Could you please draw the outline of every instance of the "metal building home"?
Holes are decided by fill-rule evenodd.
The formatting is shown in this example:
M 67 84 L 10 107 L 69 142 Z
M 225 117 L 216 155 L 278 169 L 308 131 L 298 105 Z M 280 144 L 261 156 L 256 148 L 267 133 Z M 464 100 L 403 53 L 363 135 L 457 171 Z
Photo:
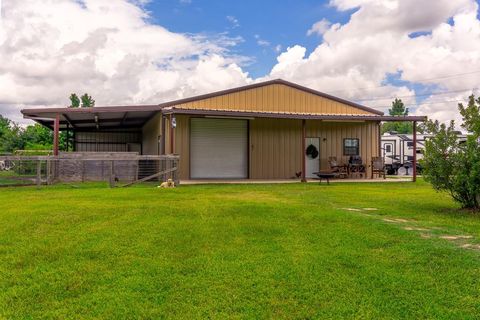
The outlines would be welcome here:
M 424 121 L 424 117 L 407 116 L 403 117 L 384 116 L 382 112 L 283 80 L 273 80 L 204 95 L 153 105 L 82 108 L 55 108 L 22 110 L 24 117 L 32 119 L 55 130 L 56 143 L 54 152 L 58 154 L 58 130 L 68 130 L 74 137 L 74 150 L 96 152 L 137 152 L 145 155 L 176 154 L 180 156 L 180 179 L 287 179 L 296 178 L 304 180 L 314 176 L 313 172 L 331 169 L 329 159 L 335 158 L 338 163 L 347 163 L 353 157 L 360 157 L 366 168 L 365 177 L 369 177 L 372 170 L 370 164 L 373 157 L 381 156 L 380 126 L 382 121 Z

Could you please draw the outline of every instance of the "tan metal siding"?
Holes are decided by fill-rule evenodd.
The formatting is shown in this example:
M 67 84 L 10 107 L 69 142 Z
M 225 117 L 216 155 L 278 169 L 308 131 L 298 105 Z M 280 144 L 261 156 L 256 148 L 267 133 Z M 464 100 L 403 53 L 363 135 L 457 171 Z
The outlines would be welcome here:
M 159 113 L 153 117 L 143 126 L 142 131 L 142 151 L 144 155 L 160 155 L 159 144 L 159 138 L 161 135 L 161 121 L 162 117 L 161 113 Z
M 299 113 L 324 114 L 357 114 L 370 115 L 370 112 L 307 92 L 281 84 L 270 84 L 270 85 L 227 94 L 220 96 L 189 102 L 175 106 L 176 108 L 197 109 L 251 111 L 268 112 Z
M 301 120 L 279 119 L 266 119 L 259 118 L 249 121 L 249 136 L 250 152 L 249 175 L 251 179 L 289 179 L 294 177 L 296 172 L 301 171 L 302 152 L 302 137 Z M 307 120 L 307 137 L 320 137 L 320 170 L 329 170 L 328 157 L 336 156 L 340 163 L 348 163 L 348 156 L 343 156 L 343 138 L 360 138 L 360 154 L 368 169 L 367 177 L 370 177 L 370 170 L 371 158 L 378 155 L 378 137 L 380 128 L 378 122 L 329 122 L 314 120 Z M 180 155 L 180 179 L 186 180 L 190 178 L 190 128 L 190 116 L 182 115 L 176 115 L 177 125 L 175 132 L 175 152 Z M 169 144 L 168 129 L 167 131 L 167 151 Z
M 104 132 L 105 131 L 82 132 L 75 132 L 75 151 L 80 152 L 129 152 L 129 144 L 136 144 L 140 150 L 141 139 L 142 133 L 135 131 L 126 132 L 120 131 L 116 132 L 112 131 Z
M 364 163 L 367 167 L 367 177 L 371 176 L 371 161 L 373 156 L 378 156 L 378 142 L 379 122 L 324 122 L 311 120 L 307 122 L 307 137 L 319 137 L 321 145 L 320 148 L 320 166 L 321 170 L 325 170 L 329 169 L 328 160 L 329 157 L 337 157 L 338 162 L 347 164 L 349 157 L 343 155 L 343 139 L 348 138 L 358 138 L 360 142 L 360 155 Z
M 180 170 L 179 175 L 180 179 L 185 180 L 190 179 L 190 116 L 182 115 L 177 115 L 176 118 L 175 139 L 175 153 L 180 155 L 179 168 Z
M 301 142 L 302 136 L 300 120 L 277 119 L 256 119 L 250 121 L 250 137 L 251 141 L 250 150 L 250 178 L 255 179 L 282 179 L 294 177 L 296 172 L 301 171 Z

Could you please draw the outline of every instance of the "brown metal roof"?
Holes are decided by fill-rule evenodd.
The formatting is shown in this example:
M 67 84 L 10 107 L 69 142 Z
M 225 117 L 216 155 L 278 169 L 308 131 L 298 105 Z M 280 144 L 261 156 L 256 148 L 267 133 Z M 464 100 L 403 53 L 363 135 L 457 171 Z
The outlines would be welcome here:
M 165 110 L 166 113 L 208 115 L 233 115 L 237 114 L 250 117 L 266 117 L 300 119 L 338 119 L 353 120 L 368 119 L 381 121 L 424 121 L 422 117 L 405 117 L 401 119 L 396 116 L 394 120 L 390 117 L 383 116 L 383 112 L 352 102 L 339 98 L 293 83 L 281 79 L 277 79 L 202 95 L 167 102 L 156 105 L 144 105 L 116 106 L 85 108 L 51 108 L 23 109 L 21 111 L 25 118 L 31 119 L 49 127 L 51 127 L 56 114 L 60 114 L 61 122 L 61 129 L 65 129 L 67 125 L 78 129 L 97 128 L 100 126 L 103 128 L 120 128 L 133 127 L 138 128 L 142 126 L 156 113 L 165 109 L 175 110 L 169 111 Z M 174 107 L 177 105 L 255 88 L 271 85 L 274 84 L 282 84 L 303 91 L 342 103 L 372 113 L 372 115 L 332 115 L 310 114 L 276 113 L 204 110 L 175 109 Z
M 64 130 L 68 127 L 76 130 L 103 129 L 113 129 L 140 128 L 159 111 L 159 106 L 151 106 L 151 108 L 121 107 L 104 107 L 82 108 L 54 108 L 34 109 L 22 110 L 24 117 L 31 119 L 45 126 L 53 129 L 53 121 L 58 113 L 60 117 L 60 130 Z

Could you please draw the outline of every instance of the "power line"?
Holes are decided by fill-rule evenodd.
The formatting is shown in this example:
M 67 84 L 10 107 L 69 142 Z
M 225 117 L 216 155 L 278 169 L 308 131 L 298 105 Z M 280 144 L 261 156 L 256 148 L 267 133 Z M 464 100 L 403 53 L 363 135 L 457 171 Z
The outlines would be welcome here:
M 420 97 L 431 96 L 447 94 L 452 93 L 464 92 L 469 91 L 474 91 L 480 89 L 478 88 L 467 88 L 469 89 L 456 90 L 441 92 L 425 94 L 408 95 L 404 96 L 397 96 L 383 97 L 379 97 L 364 99 L 356 99 L 356 101 L 377 101 L 393 99 L 398 98 L 408 98 L 413 97 L 411 98 Z
M 447 103 L 454 103 L 454 102 L 458 103 L 467 102 L 464 100 L 449 100 L 445 101 L 441 101 L 431 102 L 412 104 L 407 104 L 404 106 L 408 107 L 412 107 L 424 105 L 429 105 Z M 387 106 L 376 106 L 376 108 L 384 108 L 391 107 L 391 105 Z
M 480 73 L 480 69 L 476 71 L 456 74 L 447 75 L 439 77 L 422 79 L 414 80 L 408 80 L 408 82 L 426 82 L 445 79 L 458 77 L 462 76 L 475 74 Z M 360 88 L 348 89 L 344 89 L 340 90 L 330 91 L 330 93 L 341 92 L 359 90 L 366 90 L 379 88 L 391 86 L 391 84 L 388 84 L 384 85 L 376 86 Z

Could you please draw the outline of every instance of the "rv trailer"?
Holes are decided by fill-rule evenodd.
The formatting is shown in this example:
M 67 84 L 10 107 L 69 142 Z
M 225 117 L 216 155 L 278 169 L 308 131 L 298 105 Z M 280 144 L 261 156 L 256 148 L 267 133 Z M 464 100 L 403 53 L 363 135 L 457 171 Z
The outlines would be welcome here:
M 388 175 L 412 175 L 413 171 L 413 134 L 399 134 L 395 132 L 387 132 L 381 136 L 381 151 L 385 161 L 386 170 Z M 417 160 L 421 160 L 423 158 L 423 154 L 425 147 L 425 141 L 432 135 L 417 134 Z M 462 135 L 459 131 L 458 137 L 459 141 L 466 141 L 466 135 Z M 421 166 L 417 161 L 417 172 L 421 173 Z

